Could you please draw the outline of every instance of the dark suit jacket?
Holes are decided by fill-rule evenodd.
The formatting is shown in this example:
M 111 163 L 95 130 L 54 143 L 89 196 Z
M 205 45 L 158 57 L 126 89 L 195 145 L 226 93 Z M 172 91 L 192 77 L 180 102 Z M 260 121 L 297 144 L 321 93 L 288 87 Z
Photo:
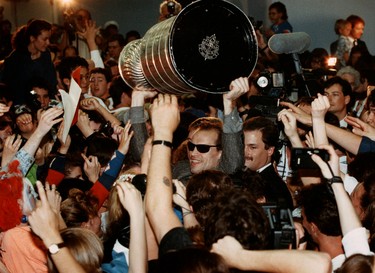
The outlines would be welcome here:
M 267 203 L 274 202 L 282 205 L 284 204 L 293 211 L 293 201 L 290 193 L 285 182 L 281 178 L 276 172 L 273 166 L 274 165 L 270 165 L 260 173 L 265 183 L 265 195 Z

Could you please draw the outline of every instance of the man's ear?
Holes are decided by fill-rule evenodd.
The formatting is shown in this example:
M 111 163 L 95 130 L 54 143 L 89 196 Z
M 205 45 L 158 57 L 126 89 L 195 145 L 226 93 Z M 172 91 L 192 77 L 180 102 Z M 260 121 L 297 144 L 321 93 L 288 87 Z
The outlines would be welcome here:
M 348 95 L 346 96 L 345 97 L 345 105 L 348 105 L 350 101 L 350 96 Z
M 268 148 L 267 153 L 269 157 L 270 155 L 270 157 L 274 154 L 275 148 L 276 147 L 272 146 Z

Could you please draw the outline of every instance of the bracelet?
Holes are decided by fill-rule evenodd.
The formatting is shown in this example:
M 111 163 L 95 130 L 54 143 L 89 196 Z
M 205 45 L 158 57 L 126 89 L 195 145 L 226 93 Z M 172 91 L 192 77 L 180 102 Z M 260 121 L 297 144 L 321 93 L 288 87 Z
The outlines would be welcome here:
M 163 140 L 154 140 L 152 143 L 153 147 L 155 145 L 161 145 L 166 146 L 172 149 L 173 147 L 173 146 L 172 142 Z
M 340 176 L 334 176 L 330 179 L 327 179 L 327 183 L 330 185 L 332 185 L 334 183 L 339 183 L 343 184 L 343 182 Z
M 194 213 L 192 211 L 188 211 L 183 213 L 183 217 L 187 216 L 188 215 Z

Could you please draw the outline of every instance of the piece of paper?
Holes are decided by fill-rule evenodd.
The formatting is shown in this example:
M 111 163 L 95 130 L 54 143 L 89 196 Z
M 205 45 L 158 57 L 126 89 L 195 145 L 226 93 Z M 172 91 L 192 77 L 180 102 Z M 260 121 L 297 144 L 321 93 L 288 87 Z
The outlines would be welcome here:
M 59 91 L 61 95 L 64 111 L 64 128 L 63 132 L 62 141 L 65 143 L 67 137 L 69 133 L 78 104 L 80 99 L 81 92 L 81 88 L 73 78 L 71 78 L 71 82 L 69 90 L 69 93 L 61 89 L 59 89 Z

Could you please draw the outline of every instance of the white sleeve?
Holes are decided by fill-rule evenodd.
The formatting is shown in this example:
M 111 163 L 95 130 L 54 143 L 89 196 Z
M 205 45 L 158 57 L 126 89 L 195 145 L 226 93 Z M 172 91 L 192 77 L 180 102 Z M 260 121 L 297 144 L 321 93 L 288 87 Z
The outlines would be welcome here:
M 343 181 L 345 190 L 349 193 L 347 194 L 351 194 L 355 188 L 358 184 L 358 182 L 355 177 L 351 176 L 347 174 L 346 173 Z
M 345 254 L 347 258 L 353 254 L 374 255 L 374 253 L 370 251 L 369 245 L 368 242 L 368 235 L 366 230 L 364 227 L 360 227 L 352 230 L 345 235 L 342 240 L 342 242 Z
M 94 62 L 96 68 L 104 68 L 104 64 L 102 59 L 100 55 L 100 53 L 98 49 L 90 51 L 91 60 Z

